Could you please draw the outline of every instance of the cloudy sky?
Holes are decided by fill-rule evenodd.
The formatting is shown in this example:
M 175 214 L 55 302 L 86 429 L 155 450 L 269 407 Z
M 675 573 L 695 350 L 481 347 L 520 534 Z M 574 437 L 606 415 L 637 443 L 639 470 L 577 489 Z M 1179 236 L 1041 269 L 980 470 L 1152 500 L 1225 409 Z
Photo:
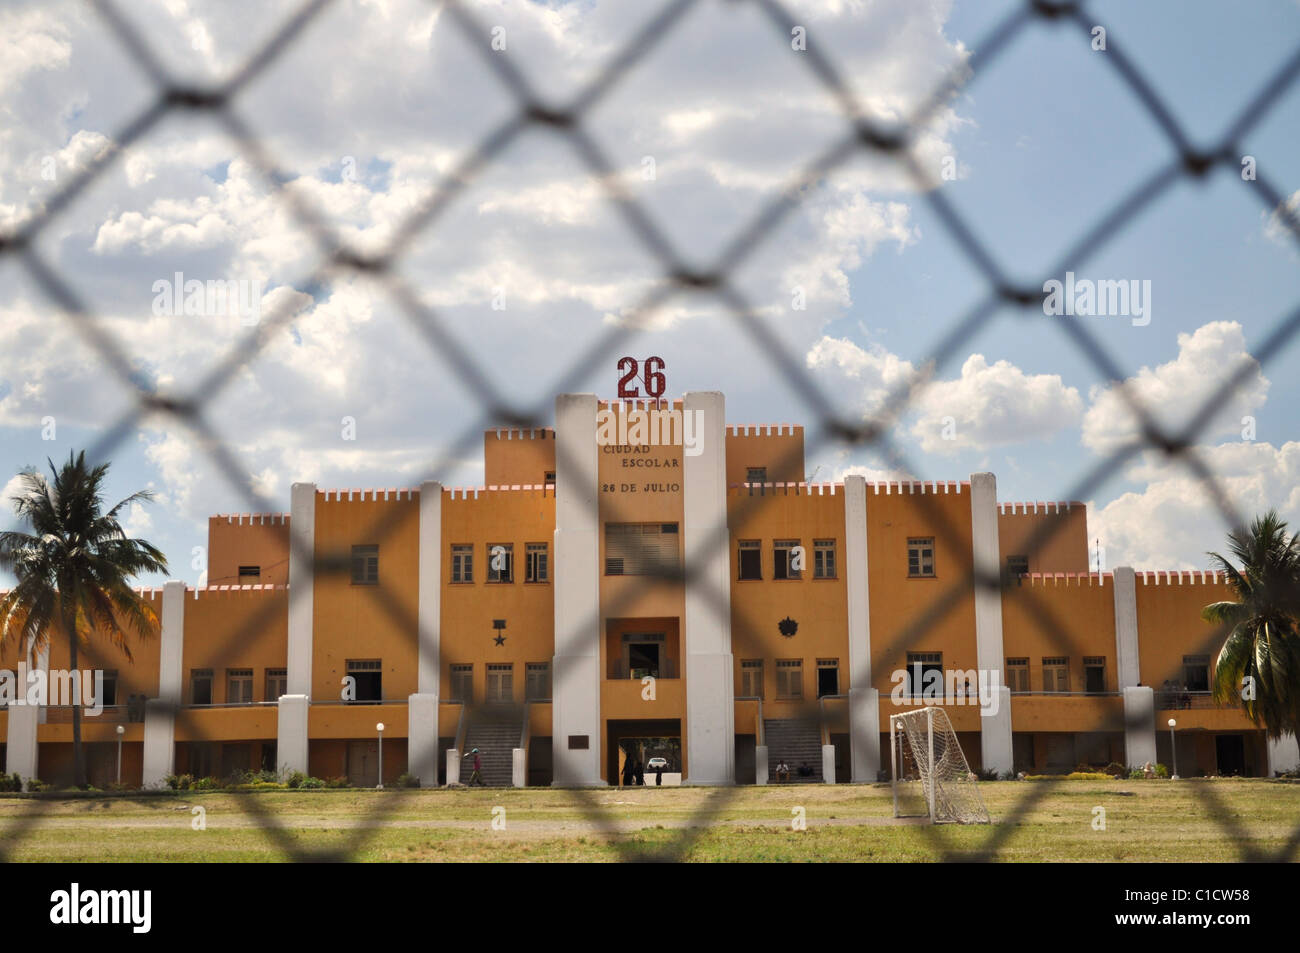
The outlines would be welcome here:
M 1032 288 L 1119 199 L 1176 156 L 1136 98 L 1082 31 L 1035 21 L 932 112 L 911 146 L 922 184 L 889 159 L 861 154 L 801 183 L 801 173 L 845 135 L 844 115 L 809 67 L 813 50 L 836 65 L 863 111 L 887 123 L 908 118 L 948 76 L 961 75 L 1013 3 L 829 0 L 788 4 L 809 50 L 748 4 L 704 2 L 654 28 L 654 45 L 588 108 L 582 125 L 610 172 L 597 176 L 573 141 L 539 124 L 507 139 L 418 233 L 402 231 L 437 187 L 519 112 L 518 99 L 490 58 L 529 83 L 544 106 L 571 103 L 649 20 L 659 4 L 487 2 L 467 4 L 479 26 L 467 35 L 447 12 L 424 0 L 335 0 L 234 98 L 233 111 L 275 163 L 270 175 L 212 114 L 174 111 L 151 126 L 36 234 L 35 253 L 74 290 L 127 363 L 128 386 L 14 256 L 0 256 L 0 479 L 117 434 L 111 487 L 119 496 L 148 485 L 159 498 L 128 521 L 169 553 L 175 577 L 198 581 L 190 552 L 204 543 L 208 513 L 286 508 L 292 481 L 347 487 L 481 483 L 481 440 L 456 441 L 491 421 L 457 351 L 471 358 L 504 404 L 543 409 L 559 385 L 614 397 L 619 355 L 663 357 L 671 396 L 696 388 L 725 391 L 730 423 L 806 423 L 809 474 L 955 479 L 992 469 L 1003 500 L 1086 499 L 1107 567 L 1202 568 L 1226 527 L 1203 487 L 1185 468 L 1148 453 L 1132 454 L 1084 492 L 1083 478 L 1139 432 L 1118 386 L 1072 344 L 1065 321 L 1087 329 L 1160 424 L 1177 429 L 1300 301 L 1299 246 L 1233 166 L 1165 190 L 1119 234 L 1071 267 L 1081 279 L 1150 282 L 1149 320 L 1002 309 L 937 365 L 930 359 L 950 328 L 989 293 L 986 280 L 935 212 L 930 188 L 955 209 L 1010 281 Z M 149 73 L 87 4 L 55 1 L 0 9 L 0 234 L 20 228 L 109 149 L 158 96 Z M 1194 143 L 1211 146 L 1290 55 L 1300 31 L 1300 5 L 1157 3 L 1097 3 L 1096 18 L 1165 100 Z M 1300 357 L 1294 344 L 1251 367 L 1199 436 L 1196 449 L 1243 515 L 1274 506 L 1300 524 Z M 918 375 L 929 381 L 889 426 L 897 456 L 823 440 L 797 381 L 741 331 L 735 315 L 706 292 L 676 293 L 647 315 L 638 306 L 661 289 L 665 264 L 609 196 L 631 197 L 684 266 L 705 269 L 792 182 L 799 202 L 733 269 L 734 286 L 791 360 L 843 418 L 862 421 Z M 230 77 L 294 13 L 296 2 L 133 0 L 122 14 L 175 84 L 204 88 Z M 205 418 L 237 460 L 237 482 L 215 465 L 193 433 L 165 416 L 123 422 L 137 388 L 183 398 L 252 333 L 266 341 L 204 404 Z M 390 286 L 348 271 L 315 279 L 321 240 L 291 209 L 309 208 L 345 246 L 369 255 L 402 241 L 391 274 L 446 330 L 454 349 L 415 327 Z M 1239 142 L 1267 179 L 1300 207 L 1300 84 L 1293 86 Z M 164 313 L 155 284 L 183 279 L 238 281 L 261 315 Z M 596 363 L 574 369 L 585 348 L 622 327 L 630 336 Z

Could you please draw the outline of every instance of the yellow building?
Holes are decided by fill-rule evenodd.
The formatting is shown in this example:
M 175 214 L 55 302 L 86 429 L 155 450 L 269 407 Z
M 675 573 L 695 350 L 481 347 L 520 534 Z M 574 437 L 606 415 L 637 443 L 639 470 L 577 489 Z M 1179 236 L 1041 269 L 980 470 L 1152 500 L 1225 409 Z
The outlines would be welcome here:
M 85 719 L 92 784 L 111 781 L 120 737 L 124 781 L 156 785 L 171 772 L 221 776 L 259 766 L 376 784 L 381 722 L 384 782 L 410 772 L 426 786 L 458 780 L 468 750 L 479 748 L 489 784 L 617 784 L 625 762 L 662 758 L 668 775 L 698 784 L 767 783 L 780 761 L 813 780 L 872 782 L 888 768 L 888 716 L 924 704 L 943 705 L 974 770 L 1058 772 L 1084 765 L 1172 763 L 1171 734 L 1180 774 L 1270 774 L 1297 761 L 1294 738 L 1271 744 L 1236 708 L 1215 706 L 1207 691 L 1216 634 L 1199 617 L 1205 604 L 1232 596 L 1213 573 L 1090 572 L 1085 506 L 1077 502 L 999 503 L 992 473 L 939 483 L 805 483 L 804 429 L 793 425 L 727 426 L 722 394 L 696 391 L 677 401 L 604 403 L 589 395 L 560 395 L 553 429 L 485 433 L 485 487 L 327 490 L 295 483 L 289 513 L 217 516 L 209 521 L 208 586 L 196 589 L 175 581 L 144 593 L 162 618 L 162 633 L 109 673 L 103 714 Z M 71 774 L 69 710 L 14 706 L 0 714 L 7 770 L 55 781 Z M 35 665 L 66 668 L 66 647 L 56 643 Z

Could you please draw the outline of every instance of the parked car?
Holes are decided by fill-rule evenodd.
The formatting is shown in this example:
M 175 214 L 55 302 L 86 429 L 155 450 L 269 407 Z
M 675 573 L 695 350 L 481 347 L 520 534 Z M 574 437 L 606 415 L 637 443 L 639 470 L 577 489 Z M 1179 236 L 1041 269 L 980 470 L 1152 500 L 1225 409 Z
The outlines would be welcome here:
M 657 769 L 668 770 L 668 761 L 662 757 L 652 757 L 647 761 L 646 770 L 653 771 Z

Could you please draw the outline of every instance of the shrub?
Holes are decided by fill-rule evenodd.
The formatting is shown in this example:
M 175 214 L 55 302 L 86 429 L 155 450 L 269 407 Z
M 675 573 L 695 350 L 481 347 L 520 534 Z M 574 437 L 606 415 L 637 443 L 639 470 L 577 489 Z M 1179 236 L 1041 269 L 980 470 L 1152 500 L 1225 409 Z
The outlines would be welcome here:
M 167 775 L 164 780 L 168 787 L 173 790 L 189 790 L 194 782 L 194 778 L 189 774 L 183 774 L 181 775 Z
M 1167 766 L 1157 763 L 1154 768 L 1156 777 L 1161 778 L 1168 778 L 1169 774 Z
M 50 785 L 36 778 L 27 778 L 25 790 L 29 793 L 37 793 L 49 790 Z
M 984 781 L 998 781 L 999 775 L 996 769 L 982 769 L 977 772 L 979 780 Z
M 304 790 L 309 789 L 322 789 L 327 787 L 327 782 L 319 778 L 304 776 L 298 784 L 298 789 Z
M 191 785 L 190 789 L 196 791 L 205 791 L 220 789 L 220 784 L 217 779 L 210 777 L 203 777 L 194 781 Z
M 1108 773 L 1097 771 L 1075 771 L 1065 776 L 1066 780 L 1113 780 L 1114 776 Z
M 1017 779 L 1017 773 L 1013 770 L 1009 770 L 1000 774 L 998 779 L 1004 781 L 1013 781 Z
M 400 788 L 420 788 L 420 779 L 417 777 L 408 773 L 404 773 L 398 777 L 396 784 Z
M 1130 774 L 1127 768 L 1117 762 L 1111 762 L 1102 769 L 1105 773 L 1117 779 L 1124 778 Z
M 350 786 L 347 778 L 343 776 L 337 776 L 326 779 L 325 783 L 326 787 L 335 789 L 340 788 L 346 788 Z
M 15 772 L 11 775 L 0 774 L 0 792 L 21 792 L 23 788 L 22 778 Z
M 295 770 L 288 775 L 285 782 L 290 789 L 297 789 L 302 785 L 303 781 L 307 780 L 308 776 L 302 772 Z

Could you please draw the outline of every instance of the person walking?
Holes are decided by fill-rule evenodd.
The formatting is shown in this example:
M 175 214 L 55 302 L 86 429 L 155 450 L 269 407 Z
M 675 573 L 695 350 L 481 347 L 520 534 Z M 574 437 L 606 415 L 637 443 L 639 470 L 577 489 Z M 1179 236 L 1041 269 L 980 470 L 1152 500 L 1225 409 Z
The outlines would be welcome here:
M 663 767 L 662 763 L 657 763 L 654 770 L 656 786 L 662 786 L 662 779 Z
M 466 786 L 472 786 L 476 781 L 479 786 L 486 786 L 482 774 L 482 764 L 479 749 L 475 748 L 464 758 L 473 758 L 472 767 L 472 772 L 469 780 Z
M 625 758 L 622 774 L 622 786 L 629 787 L 634 785 L 635 781 L 635 767 L 633 759 L 630 756 Z

